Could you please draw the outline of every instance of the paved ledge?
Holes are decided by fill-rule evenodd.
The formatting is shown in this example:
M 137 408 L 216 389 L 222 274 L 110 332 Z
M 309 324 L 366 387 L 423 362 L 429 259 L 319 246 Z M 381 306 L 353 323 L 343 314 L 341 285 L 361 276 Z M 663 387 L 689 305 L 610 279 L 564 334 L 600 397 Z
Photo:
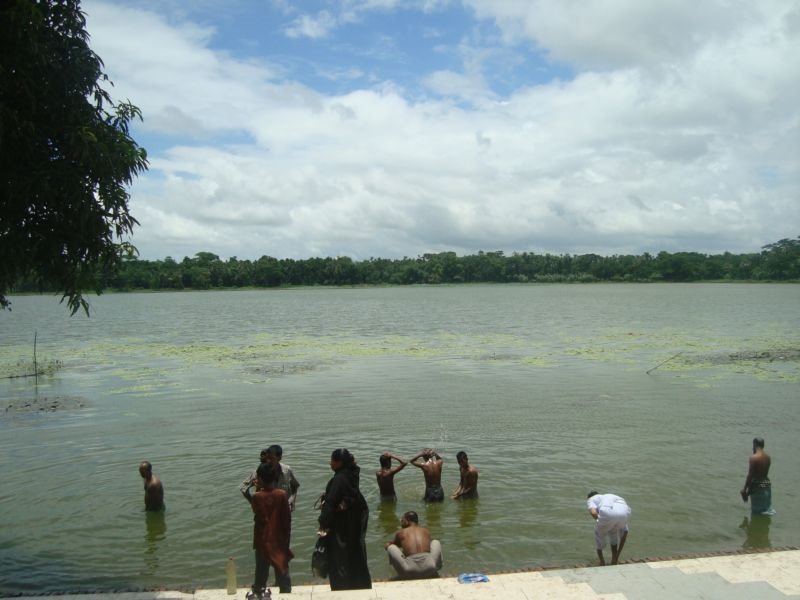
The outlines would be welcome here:
M 767 551 L 708 554 L 681 557 L 632 560 L 615 567 L 576 566 L 571 568 L 542 568 L 512 572 L 489 574 L 489 582 L 460 584 L 454 576 L 445 576 L 439 579 L 403 582 L 393 581 L 375 581 L 371 590 L 331 592 L 327 584 L 294 586 L 292 594 L 278 594 L 277 589 L 273 590 L 274 598 L 284 600 L 504 600 L 672 600 L 677 598 L 708 600 L 774 600 L 800 597 L 800 548 L 784 548 Z M 235 596 L 227 594 L 225 590 L 202 589 L 190 591 L 150 591 L 79 594 L 53 594 L 30 598 L 51 598 L 55 596 L 63 600 L 243 600 L 248 589 L 240 588 Z

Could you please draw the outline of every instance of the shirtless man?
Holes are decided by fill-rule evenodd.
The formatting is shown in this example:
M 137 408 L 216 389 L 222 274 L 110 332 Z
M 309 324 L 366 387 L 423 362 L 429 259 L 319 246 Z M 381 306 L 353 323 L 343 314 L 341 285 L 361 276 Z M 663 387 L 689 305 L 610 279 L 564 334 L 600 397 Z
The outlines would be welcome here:
M 152 466 L 150 462 L 144 461 L 139 465 L 139 473 L 144 479 L 144 488 L 145 494 L 144 498 L 146 511 L 160 511 L 164 509 L 164 504 L 163 500 L 164 494 L 163 486 L 161 481 L 152 471 Z
M 379 489 L 381 501 L 396 501 L 396 495 L 393 482 L 395 474 L 402 470 L 408 463 L 401 458 L 389 452 L 385 452 L 380 456 L 379 461 L 381 468 L 375 472 Z M 391 465 L 392 460 L 396 460 L 399 464 L 393 468 Z
M 458 486 L 451 496 L 454 499 L 461 499 L 478 498 L 477 484 L 478 480 L 478 471 L 475 467 L 470 465 L 468 459 L 466 452 L 460 451 L 457 455 L 457 460 L 460 467 L 460 481 Z
M 418 516 L 416 512 L 410 511 L 405 513 L 401 519 L 401 529 L 397 531 L 392 541 L 386 543 L 385 548 L 389 557 L 390 564 L 394 567 L 398 574 L 398 579 L 411 579 L 434 578 L 438 577 L 438 571 L 442 566 L 442 554 L 441 545 L 438 540 L 431 540 L 429 529 L 418 525 Z
M 744 503 L 750 498 L 752 514 L 764 514 L 769 515 L 774 514 L 771 503 L 771 483 L 768 477 L 771 461 L 770 457 L 764 450 L 765 443 L 763 438 L 753 438 L 753 453 L 749 459 L 749 468 L 744 486 L 740 493 Z
M 443 460 L 434 449 L 426 448 L 421 451 L 418 455 L 411 459 L 410 464 L 414 465 L 422 470 L 425 478 L 426 488 L 423 500 L 429 502 L 444 501 L 444 492 L 441 486 L 441 473 L 443 464 Z

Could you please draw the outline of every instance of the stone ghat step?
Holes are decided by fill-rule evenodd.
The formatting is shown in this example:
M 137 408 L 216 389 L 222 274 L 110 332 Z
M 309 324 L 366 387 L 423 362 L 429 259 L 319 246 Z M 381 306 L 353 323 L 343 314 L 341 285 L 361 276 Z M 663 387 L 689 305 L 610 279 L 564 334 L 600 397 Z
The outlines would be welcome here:
M 651 562 L 633 561 L 614 567 L 590 567 L 539 569 L 521 572 L 489 574 L 489 582 L 464 584 L 449 576 L 431 580 L 401 582 L 395 581 L 375 582 L 371 590 L 331 592 L 326 584 L 295 586 L 291 594 L 278 594 L 277 589 L 273 591 L 275 599 L 338 600 L 546 600 L 670 600 L 674 599 L 767 600 L 790 598 L 800 599 L 800 550 L 795 548 L 748 554 L 738 553 Z M 55 594 L 28 598 L 55 598 L 68 600 L 244 600 L 247 588 L 240 588 L 235 595 L 228 595 L 224 589 L 202 589 L 191 591 L 149 591 L 87 594 Z

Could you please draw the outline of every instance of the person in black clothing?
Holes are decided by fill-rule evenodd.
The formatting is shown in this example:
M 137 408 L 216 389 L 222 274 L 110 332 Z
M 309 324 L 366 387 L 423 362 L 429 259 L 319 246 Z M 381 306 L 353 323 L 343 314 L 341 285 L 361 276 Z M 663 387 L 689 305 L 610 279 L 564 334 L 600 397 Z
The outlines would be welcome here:
M 337 449 L 331 454 L 330 465 L 335 474 L 328 483 L 323 498 L 319 520 L 320 534 L 326 537 L 329 566 L 329 580 L 331 590 L 371 589 L 371 577 L 368 569 L 365 539 L 369 513 L 367 504 L 359 488 L 359 480 L 360 468 L 356 465 L 354 457 L 347 449 Z

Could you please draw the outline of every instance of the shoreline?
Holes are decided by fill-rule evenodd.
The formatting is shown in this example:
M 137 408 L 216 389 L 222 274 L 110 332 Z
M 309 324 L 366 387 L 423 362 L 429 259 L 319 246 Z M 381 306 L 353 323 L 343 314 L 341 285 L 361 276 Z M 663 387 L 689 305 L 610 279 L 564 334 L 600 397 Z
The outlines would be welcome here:
M 655 569 L 685 563 L 690 566 L 698 561 L 720 559 L 743 560 L 773 556 L 777 557 L 783 553 L 793 553 L 792 558 L 797 567 L 786 573 L 791 577 L 790 581 L 796 581 L 800 595 L 800 546 L 785 546 L 779 547 L 742 549 L 738 550 L 695 553 L 666 556 L 632 558 L 622 561 L 616 566 L 609 565 L 602 567 L 594 561 L 571 564 L 559 564 L 486 572 L 490 582 L 502 577 L 526 576 L 545 576 L 564 573 L 611 572 L 621 567 L 649 566 Z M 237 594 L 228 595 L 225 589 L 183 586 L 169 587 L 101 589 L 79 589 L 61 591 L 0 594 L 0 600 L 14 598 L 83 597 L 118 596 L 159 599 L 176 598 L 175 594 L 191 597 L 197 595 L 207 599 L 235 599 L 249 591 L 249 587 L 237 586 Z M 442 571 L 439 578 L 402 581 L 391 579 L 373 579 L 372 583 L 379 586 L 412 587 L 416 588 L 425 587 L 435 588 L 438 584 L 455 580 L 459 574 Z M 292 593 L 279 595 L 286 598 L 298 596 L 310 597 L 314 593 L 331 594 L 326 579 L 316 583 L 295 585 Z M 369 594 L 369 589 L 335 592 L 341 599 L 347 595 L 382 598 L 384 595 Z M 437 596 L 428 594 L 420 599 L 434 600 Z M 561 596 L 547 596 L 554 599 Z

